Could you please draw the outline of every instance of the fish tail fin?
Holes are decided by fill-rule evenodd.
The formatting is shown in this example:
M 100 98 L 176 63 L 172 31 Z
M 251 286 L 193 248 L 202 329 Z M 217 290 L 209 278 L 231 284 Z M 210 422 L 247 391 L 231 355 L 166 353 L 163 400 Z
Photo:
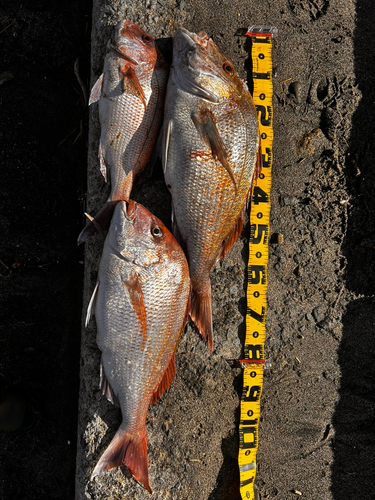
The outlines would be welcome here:
M 80 244 L 84 242 L 97 232 L 103 232 L 108 229 L 115 207 L 118 202 L 118 200 L 114 201 L 107 201 L 100 211 L 96 214 L 94 218 L 89 220 L 89 221 L 85 227 L 79 235 L 77 242 Z
M 190 309 L 190 317 L 197 327 L 204 340 L 206 340 L 211 354 L 213 350 L 213 332 L 212 321 L 211 298 L 211 284 L 209 280 L 198 287 L 192 286 Z
M 147 437 L 146 428 L 138 432 L 132 433 L 124 431 L 120 428 L 114 437 L 106 450 L 101 457 L 92 474 L 91 479 L 114 467 L 124 464 L 128 467 L 135 479 L 140 483 L 152 494 L 152 491 L 149 484 L 148 471 L 147 446 Z

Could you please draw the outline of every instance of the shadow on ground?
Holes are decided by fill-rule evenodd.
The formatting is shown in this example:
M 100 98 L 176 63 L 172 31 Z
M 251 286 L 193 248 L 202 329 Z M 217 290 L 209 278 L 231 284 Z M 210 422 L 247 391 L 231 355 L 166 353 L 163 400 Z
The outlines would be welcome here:
M 334 461 L 332 469 L 332 491 L 334 500 L 367 498 L 374 485 L 375 456 L 374 435 L 375 405 L 375 306 L 374 292 L 375 274 L 375 188 L 375 175 L 373 167 L 373 154 L 375 143 L 375 124 L 373 118 L 375 111 L 374 79 L 375 55 L 375 41 L 373 35 L 373 25 L 375 18 L 375 6 L 372 0 L 357 0 L 357 25 L 354 35 L 355 70 L 358 87 L 362 94 L 362 99 L 354 115 L 350 148 L 347 160 L 347 177 L 350 199 L 347 234 L 343 247 L 343 252 L 347 260 L 346 275 L 346 283 L 349 291 L 362 297 L 349 303 L 343 319 L 343 336 L 338 355 L 338 360 L 341 371 L 341 385 L 339 393 L 340 398 L 334 413 L 333 422 L 335 430 L 334 450 Z

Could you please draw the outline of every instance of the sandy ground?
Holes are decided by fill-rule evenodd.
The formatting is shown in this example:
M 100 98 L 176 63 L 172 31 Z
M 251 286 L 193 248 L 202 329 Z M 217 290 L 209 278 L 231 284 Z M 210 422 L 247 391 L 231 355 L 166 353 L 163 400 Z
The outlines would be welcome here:
M 179 24 L 193 31 L 205 30 L 232 61 L 245 80 L 249 63 L 246 40 L 235 33 L 253 23 L 276 25 L 280 33 L 274 43 L 274 153 L 266 351 L 267 365 L 262 402 L 257 482 L 260 498 L 287 500 L 301 497 L 311 500 L 354 500 L 371 497 L 374 487 L 374 294 L 374 176 L 371 157 L 374 144 L 374 44 L 372 36 L 375 8 L 371 0 L 292 0 L 240 2 L 150 1 L 142 2 L 94 2 L 92 45 L 92 83 L 101 72 L 104 50 L 112 25 L 125 15 L 159 38 L 166 55 L 170 50 L 169 38 Z M 95 344 L 95 322 L 82 331 L 80 399 L 78 413 L 76 499 L 144 499 L 239 500 L 239 477 L 237 465 L 239 405 L 242 384 L 241 371 L 236 361 L 243 355 L 247 242 L 249 226 L 245 225 L 242 235 L 224 261 L 212 271 L 215 352 L 210 356 L 198 335 L 188 326 L 177 350 L 177 375 L 169 391 L 148 413 L 150 483 L 154 491 L 151 497 L 122 467 L 90 482 L 90 473 L 120 423 L 120 412 L 101 396 L 98 389 L 100 353 Z M 26 290 L 29 268 L 25 265 L 12 268 L 13 254 L 8 250 L 8 261 L 0 257 L 13 271 L 1 289 L 1 296 L 11 315 L 4 312 L 6 353 L 1 373 L 26 388 L 41 417 L 37 425 L 26 433 L 0 434 L 2 471 L 0 489 L 4 498 L 31 498 L 73 498 L 73 453 L 63 448 L 65 419 L 72 427 L 77 414 L 74 375 L 78 369 L 76 340 L 64 356 L 64 339 L 78 339 L 77 322 L 71 327 L 69 336 L 59 335 L 60 348 L 49 338 L 47 325 L 61 325 L 79 301 L 78 293 L 61 295 L 65 314 L 51 313 L 47 321 L 38 318 L 47 348 L 35 347 L 30 339 L 18 353 L 14 322 L 20 310 L 9 304 L 10 279 L 17 277 L 20 283 L 13 294 L 27 305 Z M 90 112 L 88 191 L 88 210 L 94 214 L 108 196 L 97 165 L 98 121 L 95 107 Z M 159 167 L 154 174 L 135 190 L 133 197 L 169 224 L 169 197 Z M 84 312 L 94 286 L 102 242 L 98 236 L 87 244 L 85 251 Z M 27 378 L 31 369 L 29 346 L 35 348 L 34 364 L 52 365 L 50 380 Z M 55 264 L 60 274 L 43 277 L 46 283 L 54 279 L 60 291 L 69 276 L 77 276 L 76 269 Z M 18 244 L 31 248 L 14 229 L 7 250 Z M 8 215 L 10 229 L 23 220 L 21 215 L 13 216 L 2 210 L 2 222 Z M 49 245 L 30 225 L 30 240 Z M 15 481 L 30 462 L 27 482 Z M 39 299 L 48 309 L 59 300 L 51 295 L 47 300 Z M 45 404 L 46 394 L 52 393 L 55 412 Z M 32 281 L 42 298 L 43 282 Z M 20 173 L 27 171 L 25 161 L 19 160 Z M 61 374 L 51 359 L 61 359 Z M 69 234 L 75 231 L 77 224 L 66 227 Z M 71 391 L 64 390 L 64 380 L 69 381 Z M 65 244 L 73 245 L 73 238 L 66 236 Z M 52 346 L 56 349 L 54 358 L 48 357 Z M 284 235 L 279 245 L 275 233 Z M 30 311 L 23 320 L 27 327 Z M 25 362 L 29 372 L 21 370 Z

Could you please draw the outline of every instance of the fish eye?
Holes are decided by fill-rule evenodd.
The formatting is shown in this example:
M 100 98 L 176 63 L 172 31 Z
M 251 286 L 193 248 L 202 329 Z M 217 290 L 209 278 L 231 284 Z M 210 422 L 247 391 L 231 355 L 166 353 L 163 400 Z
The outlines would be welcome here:
M 146 34 L 145 36 L 144 34 L 142 38 L 143 40 L 146 44 L 153 45 L 154 43 L 153 37 L 150 35 Z
M 154 236 L 156 238 L 162 238 L 164 236 L 164 232 L 162 230 L 159 226 L 152 226 L 151 231 L 152 236 Z
M 226 73 L 231 76 L 233 76 L 234 72 L 234 70 L 232 66 L 228 63 L 227 62 L 223 64 L 223 68 Z

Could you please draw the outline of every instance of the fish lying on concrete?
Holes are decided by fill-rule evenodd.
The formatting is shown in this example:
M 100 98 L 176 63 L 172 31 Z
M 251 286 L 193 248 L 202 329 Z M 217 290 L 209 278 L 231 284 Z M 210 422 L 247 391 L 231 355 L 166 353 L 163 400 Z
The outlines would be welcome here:
M 152 153 L 162 121 L 165 92 L 169 69 L 156 45 L 152 36 L 144 31 L 133 22 L 127 20 L 119 22 L 115 28 L 113 39 L 108 42 L 103 73 L 92 88 L 89 105 L 98 101 L 101 132 L 99 151 L 100 168 L 105 179 L 110 180 L 111 192 L 108 201 L 96 216 L 93 222 L 89 222 L 79 236 L 78 240 L 80 244 L 97 231 L 98 227 L 107 228 L 116 203 L 120 200 L 129 200 L 135 178 L 144 168 Z
M 213 345 L 210 271 L 216 260 L 224 257 L 241 232 L 243 214 L 246 209 L 256 165 L 259 160 L 259 134 L 256 110 L 246 85 L 237 75 L 231 61 L 223 55 L 205 32 L 192 33 L 180 27 L 173 37 L 173 61 L 167 88 L 164 116 L 162 158 L 166 184 L 172 195 L 173 233 L 186 250 L 189 263 L 192 291 L 190 315 L 212 351 Z
M 99 271 L 98 282 L 89 305 L 86 324 L 94 312 L 97 324 L 97 343 L 102 352 L 100 387 L 109 400 L 121 407 L 122 422 L 117 432 L 92 473 L 92 478 L 115 466 L 126 464 L 136 480 L 151 492 L 148 477 L 146 417 L 149 404 L 155 402 L 170 385 L 175 373 L 175 350 L 188 316 L 190 289 L 189 271 L 184 253 L 165 225 L 141 205 L 131 201 L 117 203 L 105 242 Z

